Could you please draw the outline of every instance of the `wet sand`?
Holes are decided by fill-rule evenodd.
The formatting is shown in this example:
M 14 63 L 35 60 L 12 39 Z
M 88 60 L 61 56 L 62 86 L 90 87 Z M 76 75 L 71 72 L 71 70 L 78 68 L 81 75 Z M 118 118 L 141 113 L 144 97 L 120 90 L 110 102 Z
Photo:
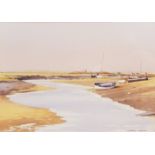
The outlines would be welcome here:
M 8 82 L 0 82 L 0 131 L 34 131 L 39 127 L 43 125 L 56 124 L 64 122 L 61 117 L 57 116 L 57 114 L 48 110 L 49 109 L 40 108 L 36 108 L 22 105 L 11 101 L 6 97 L 7 95 L 19 92 L 23 93 L 24 92 L 29 92 L 34 91 L 45 90 L 49 89 L 48 87 L 38 86 L 21 81 L 10 81 Z
M 143 110 L 148 112 L 152 112 L 155 113 L 155 78 L 152 78 L 147 81 L 136 82 L 132 83 L 127 83 L 117 88 L 108 90 L 96 90 L 93 88 L 92 90 L 98 94 L 104 97 L 108 97 L 120 103 L 129 105 L 137 109 Z M 116 81 L 113 79 L 108 78 L 110 79 L 86 79 L 68 80 L 57 80 L 60 82 L 72 83 L 77 84 L 91 86 L 93 87 L 95 82 L 102 82 L 111 81 Z

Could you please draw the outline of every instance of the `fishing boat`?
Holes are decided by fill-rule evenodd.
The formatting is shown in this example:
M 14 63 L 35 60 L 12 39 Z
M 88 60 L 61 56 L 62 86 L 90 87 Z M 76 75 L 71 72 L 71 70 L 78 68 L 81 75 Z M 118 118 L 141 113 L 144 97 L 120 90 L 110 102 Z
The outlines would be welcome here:
M 129 83 L 134 82 L 143 81 L 148 80 L 148 79 L 147 75 L 146 77 L 141 77 L 133 78 L 129 78 L 128 81 Z
M 148 75 L 147 73 L 143 74 L 142 75 L 142 70 L 143 66 L 142 59 L 140 59 L 140 73 L 132 73 L 132 75 L 130 75 L 127 81 L 130 83 L 132 82 L 136 82 L 149 80 Z
M 108 82 L 104 83 L 95 83 L 95 89 L 112 89 L 116 87 L 116 82 Z
M 144 74 L 135 74 L 137 75 L 131 74 L 133 75 L 129 76 L 128 81 L 129 83 L 134 82 L 142 81 L 149 80 L 148 75 L 146 72 L 144 76 Z

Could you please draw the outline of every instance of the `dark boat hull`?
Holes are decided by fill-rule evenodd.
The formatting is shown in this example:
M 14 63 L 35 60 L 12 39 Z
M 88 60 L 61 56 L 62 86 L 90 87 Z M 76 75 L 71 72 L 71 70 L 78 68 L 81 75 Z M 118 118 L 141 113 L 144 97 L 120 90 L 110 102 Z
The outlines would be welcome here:
M 144 77 L 146 78 L 140 78 L 132 79 L 128 79 L 129 84 L 130 83 L 133 82 L 144 81 L 148 80 L 148 77 Z

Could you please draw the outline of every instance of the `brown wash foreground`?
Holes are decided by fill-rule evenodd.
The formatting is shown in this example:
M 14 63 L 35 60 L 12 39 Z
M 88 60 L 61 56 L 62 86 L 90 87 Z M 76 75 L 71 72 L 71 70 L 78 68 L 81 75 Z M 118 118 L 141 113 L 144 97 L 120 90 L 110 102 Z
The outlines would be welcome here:
M 57 116 L 56 114 L 52 112 L 47 109 L 39 108 L 35 108 L 22 105 L 15 103 L 9 100 L 5 95 L 12 93 L 19 92 L 25 92 L 42 90 L 46 90 L 49 88 L 40 86 L 36 86 L 29 84 L 25 83 L 18 81 L 20 82 L 14 82 L 17 84 L 11 83 L 15 85 L 14 86 L 13 89 L 10 90 L 0 91 L 0 131 L 23 131 L 21 132 L 28 131 L 34 131 L 40 126 L 54 124 L 62 123 L 64 122 L 61 117 Z
M 150 112 L 155 112 L 155 78 L 152 78 L 147 81 L 136 82 L 132 83 L 127 83 L 117 88 L 108 90 L 92 90 L 94 91 L 98 94 L 104 97 L 108 97 L 118 102 L 129 105 L 137 109 L 138 109 Z M 110 79 L 86 79 L 68 80 L 59 80 L 59 82 L 63 82 L 77 84 L 89 86 L 94 86 L 95 81 L 96 82 L 114 81 L 116 80 L 112 79 L 108 78 Z

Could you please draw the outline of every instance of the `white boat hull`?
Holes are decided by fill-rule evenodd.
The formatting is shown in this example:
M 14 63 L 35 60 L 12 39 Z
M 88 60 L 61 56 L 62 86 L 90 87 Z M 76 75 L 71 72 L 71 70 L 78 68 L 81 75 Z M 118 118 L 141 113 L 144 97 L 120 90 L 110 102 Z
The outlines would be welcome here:
M 106 90 L 115 88 L 115 86 L 107 87 L 95 86 L 95 89 L 102 90 Z

